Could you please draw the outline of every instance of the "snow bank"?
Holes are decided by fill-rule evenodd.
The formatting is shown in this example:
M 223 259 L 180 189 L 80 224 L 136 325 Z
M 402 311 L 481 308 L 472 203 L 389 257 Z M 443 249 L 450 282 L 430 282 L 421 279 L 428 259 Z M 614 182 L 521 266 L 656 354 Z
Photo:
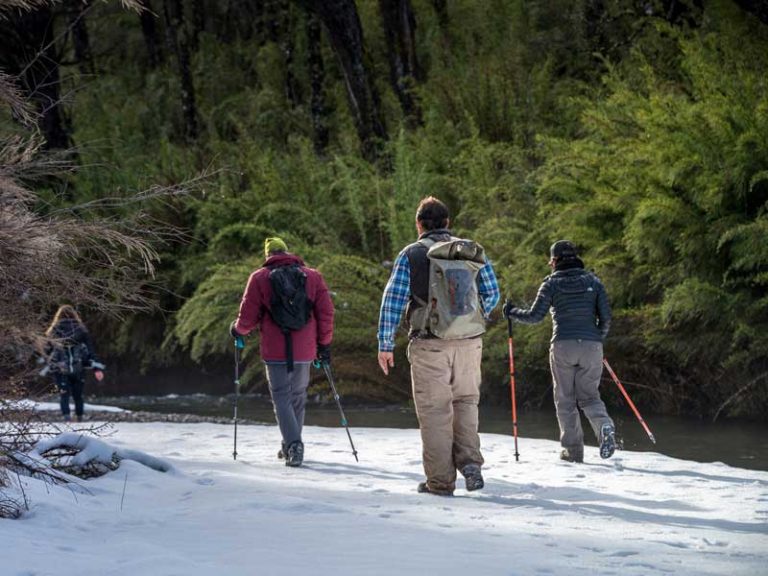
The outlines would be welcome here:
M 720 464 L 700 464 L 649 453 L 621 452 L 611 461 L 600 461 L 595 448 L 587 448 L 584 465 L 561 463 L 556 442 L 520 438 L 521 462 L 515 463 L 512 437 L 482 434 L 486 489 L 468 494 L 461 484 L 453 499 L 415 493 L 422 477 L 419 431 L 353 428 L 361 463 L 355 464 L 343 428 L 307 428 L 305 467 L 288 469 L 275 457 L 281 438 L 275 426 L 244 426 L 239 429 L 238 461 L 232 459 L 232 428 L 220 424 L 122 424 L 109 442 L 116 451 L 137 448 L 169 461 L 179 473 L 161 474 L 130 460 L 122 462 L 119 470 L 85 483 L 91 494 L 76 496 L 66 489 L 23 479 L 33 508 L 22 520 L 0 521 L 3 575 L 109 576 L 298 575 L 465 575 L 644 576 L 657 574 L 755 576 L 768 574 L 768 472 L 744 470 Z M 108 451 L 95 444 L 91 449 L 102 458 Z
M 65 459 L 63 463 L 68 466 L 82 467 L 92 462 L 109 465 L 115 460 L 134 460 L 148 467 L 161 472 L 173 471 L 173 466 L 168 462 L 137 450 L 116 448 L 98 438 L 73 432 L 66 432 L 49 439 L 40 440 L 29 455 L 39 461 L 47 451 L 59 448 L 70 448 L 78 450 L 76 454 Z
M 7 402 L 9 407 L 21 410 L 33 409 L 39 411 L 59 411 L 60 407 L 58 403 L 50 402 L 40 402 L 29 399 L 24 399 L 20 400 Z M 113 406 L 93 404 L 84 403 L 84 408 L 85 412 L 126 412 L 127 410 Z

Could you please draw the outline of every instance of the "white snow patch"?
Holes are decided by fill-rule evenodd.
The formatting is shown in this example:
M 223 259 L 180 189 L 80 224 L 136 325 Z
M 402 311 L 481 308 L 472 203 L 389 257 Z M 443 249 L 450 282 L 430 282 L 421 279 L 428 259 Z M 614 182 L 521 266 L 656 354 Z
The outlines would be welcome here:
M 93 461 L 105 464 L 110 464 L 115 456 L 119 460 L 134 460 L 157 471 L 166 472 L 173 470 L 173 466 L 163 460 L 137 450 L 116 448 L 98 438 L 74 432 L 65 432 L 52 438 L 41 440 L 36 445 L 30 456 L 38 460 L 42 459 L 45 452 L 57 448 L 69 447 L 79 450 L 76 454 L 62 463 L 68 465 L 82 467 Z
M 305 428 L 306 458 L 304 468 L 287 468 L 276 457 L 281 435 L 275 426 L 243 426 L 239 428 L 238 461 L 233 461 L 232 427 L 214 424 L 122 423 L 109 441 L 113 450 L 139 449 L 171 463 L 178 473 L 162 474 L 132 461 L 123 461 L 117 471 L 84 483 L 90 491 L 84 495 L 27 478 L 22 481 L 33 508 L 20 520 L 0 520 L 2 574 L 150 576 L 265 575 L 513 575 L 765 575 L 768 544 L 768 473 L 679 460 L 653 453 L 620 452 L 610 461 L 601 461 L 595 448 L 586 448 L 586 465 L 567 464 L 558 460 L 559 445 L 550 441 L 520 438 L 521 462 L 515 462 L 512 437 L 482 434 L 486 488 L 479 492 L 467 493 L 460 478 L 455 498 L 416 494 L 416 485 L 423 477 L 419 431 L 353 428 L 361 462 L 354 462 L 343 428 Z M 101 457 L 109 450 L 96 443 L 88 448 Z
M 29 399 L 24 399 L 20 400 L 7 402 L 9 407 L 21 410 L 26 410 L 31 409 L 39 411 L 60 411 L 60 404 L 53 402 L 40 402 Z M 86 413 L 95 411 L 106 412 L 130 412 L 121 408 L 113 406 L 84 403 L 84 409 Z

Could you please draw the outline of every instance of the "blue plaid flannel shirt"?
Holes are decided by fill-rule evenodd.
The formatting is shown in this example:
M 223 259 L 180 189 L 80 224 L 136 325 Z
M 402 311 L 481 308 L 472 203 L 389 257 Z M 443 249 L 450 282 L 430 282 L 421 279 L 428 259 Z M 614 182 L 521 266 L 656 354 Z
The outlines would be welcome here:
M 379 351 L 389 352 L 394 350 L 394 337 L 410 297 L 410 268 L 408 258 L 403 250 L 398 256 L 394 264 L 392 272 L 383 294 L 379 318 L 378 335 Z M 496 276 L 489 260 L 478 272 L 478 291 L 484 316 L 488 317 L 500 299 L 500 292 Z

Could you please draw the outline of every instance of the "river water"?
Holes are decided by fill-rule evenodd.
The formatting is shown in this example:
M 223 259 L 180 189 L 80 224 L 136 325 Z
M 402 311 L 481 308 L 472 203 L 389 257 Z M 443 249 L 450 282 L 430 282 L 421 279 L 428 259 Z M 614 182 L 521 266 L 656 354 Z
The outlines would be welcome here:
M 658 443 L 653 445 L 632 413 L 612 411 L 617 428 L 617 436 L 623 443 L 624 448 L 633 451 L 653 451 L 677 458 L 705 462 L 721 462 L 738 467 L 762 470 L 768 470 L 768 423 L 726 420 L 715 423 L 678 417 L 643 415 Z M 136 396 L 127 397 L 99 398 L 99 402 L 134 410 L 167 413 L 185 413 L 206 416 L 231 416 L 233 412 L 233 396 L 190 395 L 186 396 L 171 395 L 162 397 Z M 413 408 L 398 406 L 377 407 L 363 406 L 344 406 L 350 428 L 364 427 L 418 428 L 418 423 Z M 518 413 L 519 452 L 525 456 L 525 437 L 558 440 L 559 434 L 553 407 L 552 411 L 522 412 Z M 238 413 L 240 418 L 269 423 L 275 423 L 270 400 L 264 396 L 246 395 L 239 398 Z M 485 432 L 512 435 L 510 410 L 490 406 L 480 406 L 480 431 Z M 307 409 L 306 424 L 331 427 L 340 425 L 339 412 L 334 404 L 310 404 Z M 596 445 L 587 423 L 583 420 L 587 445 Z

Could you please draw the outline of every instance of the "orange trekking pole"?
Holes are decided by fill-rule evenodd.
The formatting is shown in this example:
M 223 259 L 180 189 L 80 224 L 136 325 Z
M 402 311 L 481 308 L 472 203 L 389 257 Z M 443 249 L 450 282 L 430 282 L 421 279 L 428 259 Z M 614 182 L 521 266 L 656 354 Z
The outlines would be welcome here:
M 644 428 L 652 443 L 656 443 L 654 436 L 645 422 L 626 391 L 608 362 L 606 358 L 604 358 L 603 363 L 614 381 L 617 385 L 642 426 Z
M 508 342 L 509 360 L 510 384 L 512 407 L 512 412 L 513 430 L 515 449 L 515 457 L 516 461 L 519 461 L 518 443 L 518 431 L 516 407 L 515 379 L 514 360 L 512 318 L 508 318 Z

